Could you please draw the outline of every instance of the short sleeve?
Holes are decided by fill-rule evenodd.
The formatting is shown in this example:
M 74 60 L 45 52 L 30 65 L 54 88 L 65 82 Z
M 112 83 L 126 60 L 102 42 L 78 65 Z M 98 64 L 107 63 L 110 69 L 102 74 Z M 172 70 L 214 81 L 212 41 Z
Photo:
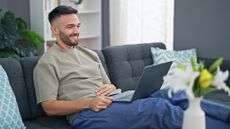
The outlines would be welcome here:
M 54 65 L 47 63 L 38 63 L 33 72 L 34 76 L 33 75 L 34 80 L 35 90 L 37 99 L 37 103 L 39 103 L 48 100 L 57 100 L 58 92 L 59 83 L 58 78 L 57 72 L 54 66 Z

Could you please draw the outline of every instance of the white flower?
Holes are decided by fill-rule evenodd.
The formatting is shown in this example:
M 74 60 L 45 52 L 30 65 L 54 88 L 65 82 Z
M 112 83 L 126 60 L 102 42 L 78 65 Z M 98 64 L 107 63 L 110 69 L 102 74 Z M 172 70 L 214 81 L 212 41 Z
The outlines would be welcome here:
M 168 83 L 170 88 L 169 91 L 169 95 L 171 98 L 171 93 L 174 92 L 176 92 L 180 90 L 185 90 L 186 93 L 188 97 L 193 98 L 194 98 L 193 90 L 192 90 L 194 83 L 195 79 L 199 76 L 199 72 L 194 72 L 191 65 L 189 65 L 184 69 L 177 68 L 172 72 L 174 73 L 166 75 L 163 79 Z
M 217 72 L 215 76 L 214 77 L 213 82 L 212 80 L 212 85 L 216 87 L 216 88 L 220 90 L 221 89 L 222 89 L 228 93 L 228 95 L 230 95 L 230 91 L 229 87 L 225 84 L 225 81 L 228 79 L 229 73 L 228 71 L 223 72 L 219 70 L 221 69 L 218 67 L 217 70 Z
M 181 64 L 177 65 L 178 67 L 173 71 L 164 76 L 164 83 L 168 84 L 169 90 L 168 94 L 170 98 L 171 97 L 173 92 L 176 92 L 180 90 L 186 91 L 185 92 L 188 97 L 188 98 L 201 97 L 206 94 L 215 90 L 219 90 L 222 89 L 230 95 L 230 88 L 226 85 L 225 81 L 228 79 L 229 73 L 228 71 L 222 72 L 219 67 L 221 64 L 223 60 L 222 58 L 218 58 L 210 67 L 210 71 L 206 68 L 205 67 L 204 62 L 197 63 L 193 61 L 195 60 L 191 60 L 191 64 Z M 187 65 L 187 67 L 184 66 Z

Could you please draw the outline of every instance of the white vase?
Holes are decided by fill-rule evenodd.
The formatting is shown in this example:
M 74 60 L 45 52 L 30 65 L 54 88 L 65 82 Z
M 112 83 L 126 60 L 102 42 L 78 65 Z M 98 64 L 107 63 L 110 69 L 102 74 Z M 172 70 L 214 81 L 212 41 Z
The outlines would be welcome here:
M 189 105 L 188 109 L 184 112 L 183 122 L 182 129 L 204 129 L 206 128 L 205 115 L 204 111 L 202 110 L 200 105 L 202 98 L 202 97 L 191 99 L 189 99 Z

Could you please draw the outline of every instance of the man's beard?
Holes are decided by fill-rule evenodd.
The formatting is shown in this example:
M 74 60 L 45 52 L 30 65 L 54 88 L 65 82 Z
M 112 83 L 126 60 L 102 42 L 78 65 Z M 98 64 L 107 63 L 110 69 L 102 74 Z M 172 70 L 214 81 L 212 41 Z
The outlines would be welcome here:
M 73 36 L 77 36 L 78 38 L 79 34 L 75 33 L 77 34 L 72 34 L 68 36 L 64 33 L 61 31 L 60 30 L 60 35 L 59 36 L 62 41 L 63 42 L 67 45 L 71 47 L 74 47 L 78 45 L 78 39 L 76 39 L 73 43 L 70 39 L 70 37 Z

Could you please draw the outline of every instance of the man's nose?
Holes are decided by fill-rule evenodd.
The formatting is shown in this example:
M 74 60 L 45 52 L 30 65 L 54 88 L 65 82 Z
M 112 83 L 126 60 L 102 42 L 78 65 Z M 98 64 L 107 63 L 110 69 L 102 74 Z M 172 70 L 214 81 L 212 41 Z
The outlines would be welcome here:
M 74 27 L 73 32 L 76 33 L 80 33 L 80 28 L 78 27 Z

